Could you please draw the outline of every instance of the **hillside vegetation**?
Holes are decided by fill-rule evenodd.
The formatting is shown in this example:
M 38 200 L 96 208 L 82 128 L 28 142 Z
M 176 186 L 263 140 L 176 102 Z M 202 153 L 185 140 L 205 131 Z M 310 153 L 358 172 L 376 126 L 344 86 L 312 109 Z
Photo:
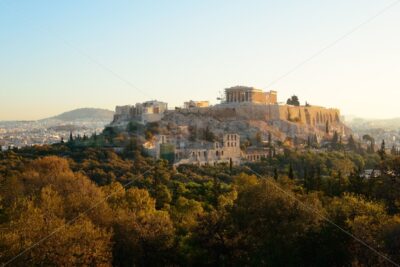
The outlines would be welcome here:
M 287 149 L 285 153 L 259 162 L 237 167 L 225 165 L 203 167 L 191 166 L 172 167 L 165 161 L 144 157 L 135 139 L 131 138 L 120 155 L 111 149 L 96 147 L 97 142 L 117 142 L 119 135 L 113 139 L 109 136 L 95 136 L 86 140 L 77 140 L 50 146 L 34 147 L 0 153 L 0 262 L 7 262 L 20 253 L 27 250 L 13 261 L 11 266 L 240 266 L 391 266 L 387 260 L 342 231 L 337 226 L 357 237 L 395 262 L 400 262 L 400 156 L 358 153 L 349 151 L 303 152 Z M 366 168 L 381 169 L 382 176 L 371 179 L 361 178 L 360 174 Z M 30 245 L 55 232 L 52 236 L 31 249 Z

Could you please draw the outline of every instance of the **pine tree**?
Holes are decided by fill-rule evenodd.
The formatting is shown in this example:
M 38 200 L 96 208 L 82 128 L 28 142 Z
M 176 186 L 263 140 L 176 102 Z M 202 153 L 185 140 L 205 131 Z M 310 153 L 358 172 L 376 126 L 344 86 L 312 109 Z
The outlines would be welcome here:
M 295 95 L 292 96 L 292 97 L 287 100 L 287 104 L 290 105 L 296 106 L 300 106 L 300 102 L 298 97 Z
M 382 160 L 384 160 L 386 153 L 386 147 L 385 140 L 382 140 L 381 147 L 379 151 L 378 152 Z
M 335 147 L 337 147 L 337 145 L 339 141 L 339 137 L 337 132 L 335 130 L 332 140 L 332 145 Z
M 73 137 L 72 132 L 71 130 L 69 138 L 69 142 L 73 142 Z

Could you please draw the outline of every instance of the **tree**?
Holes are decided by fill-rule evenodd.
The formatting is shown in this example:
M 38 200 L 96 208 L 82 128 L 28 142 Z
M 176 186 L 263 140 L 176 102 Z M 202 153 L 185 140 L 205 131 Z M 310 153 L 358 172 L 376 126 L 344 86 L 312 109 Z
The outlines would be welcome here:
M 339 145 L 339 136 L 337 132 L 335 131 L 333 136 L 332 139 L 332 148 L 337 149 L 338 149 Z
M 369 201 L 362 197 L 346 193 L 343 197 L 333 199 L 328 207 L 328 209 L 330 216 L 335 223 L 350 229 L 351 233 L 358 237 L 362 236 L 365 243 L 374 248 L 381 248 L 384 243 L 382 239 L 385 227 L 390 225 L 393 221 L 388 215 L 385 210 L 385 208 L 382 204 Z M 387 266 L 385 260 L 380 256 L 375 253 L 373 253 L 362 244 L 352 238 L 348 238 L 344 245 L 347 246 L 348 250 L 352 258 L 350 259 L 354 266 Z
M 210 130 L 209 126 L 207 126 L 204 131 L 203 136 L 204 136 L 204 140 L 208 141 L 209 142 L 214 142 L 216 141 L 216 137 L 214 133 Z
M 295 95 L 292 96 L 287 100 L 287 104 L 290 105 L 296 106 L 300 106 L 300 103 L 299 98 Z
M 357 150 L 357 146 L 355 141 L 353 135 L 350 135 L 349 139 L 348 140 L 348 148 L 353 151 L 356 151 Z
M 270 130 L 268 133 L 268 144 L 270 148 L 272 145 L 272 136 Z
M 157 209 L 161 209 L 165 207 L 167 205 L 169 205 L 172 200 L 172 197 L 170 192 L 167 186 L 163 185 L 158 185 L 156 188 L 155 196 L 156 202 L 156 207 Z
M 130 122 L 129 122 L 127 126 L 127 130 L 129 133 L 133 133 L 139 130 L 139 124 L 136 122 L 132 121 Z
M 384 160 L 386 155 L 386 147 L 385 140 L 382 140 L 381 147 L 379 151 L 378 152 L 381 158 L 381 160 Z
M 94 266 L 101 265 L 106 266 L 111 264 L 111 233 L 104 229 L 95 225 L 90 219 L 84 216 L 79 217 L 71 223 L 68 224 L 64 218 L 64 208 L 66 203 L 58 193 L 49 186 L 42 189 L 40 196 L 33 200 L 24 200 L 20 205 L 16 207 L 9 223 L 10 227 L 5 229 L 3 233 L 0 237 L 0 243 L 5 250 L 0 260 L 4 262 L 11 259 L 22 251 L 27 251 L 16 259 L 12 264 L 18 266 L 36 265 L 61 266 L 73 265 L 76 266 Z M 44 240 L 36 246 L 31 248 L 32 244 L 53 233 L 55 234 Z
M 106 200 L 114 213 L 110 216 L 113 218 L 114 230 L 113 264 L 119 266 L 159 266 L 168 265 L 168 256 L 171 252 L 169 251 L 172 246 L 174 231 L 173 225 L 169 215 L 166 211 L 160 211 L 156 210 L 156 202 L 145 189 L 131 188 L 126 190 L 118 183 L 114 183 L 104 188 L 106 194 L 111 196 Z
M 203 209 L 200 202 L 196 201 L 192 199 L 188 199 L 184 197 L 179 197 L 173 207 L 171 212 L 172 218 L 175 223 L 178 230 L 187 233 L 195 227 L 197 226 L 199 216 L 201 216 L 203 212 Z
M 279 184 L 267 177 L 268 181 L 264 180 L 239 192 L 238 197 L 234 205 L 231 217 L 233 222 L 235 235 L 234 238 L 238 239 L 238 255 L 235 261 L 238 265 L 245 266 L 298 266 L 301 257 L 300 251 L 304 244 L 307 234 L 319 228 L 321 219 L 312 212 L 316 210 L 322 213 L 322 207 L 320 202 L 313 196 L 303 196 L 292 191 L 292 185 L 288 184 Z M 285 191 L 295 195 L 295 198 L 300 199 L 310 208 L 305 209 L 293 198 L 288 197 L 278 189 L 283 187 Z M 287 257 L 287 253 L 290 253 L 291 257 Z

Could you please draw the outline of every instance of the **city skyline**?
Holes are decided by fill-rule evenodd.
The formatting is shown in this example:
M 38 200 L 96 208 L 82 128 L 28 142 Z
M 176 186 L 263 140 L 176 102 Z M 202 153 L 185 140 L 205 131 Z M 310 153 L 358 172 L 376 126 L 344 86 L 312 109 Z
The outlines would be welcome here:
M 385 118 L 400 117 L 400 112 L 396 111 L 400 79 L 398 64 L 400 56 L 396 51 L 400 43 L 400 38 L 396 31 L 400 23 L 400 6 L 394 6 L 288 75 L 285 74 L 337 39 L 393 2 L 337 1 L 322 5 L 316 2 L 301 3 L 262 1 L 246 2 L 223 2 L 180 3 L 176 1 L 154 5 L 124 1 L 111 4 L 106 1 L 57 3 L 46 1 L 31 3 L 27 1 L 18 2 L 4 1 L 0 3 L 0 30 L 2 39 L 0 53 L 0 96 L 3 102 L 0 106 L 0 120 L 29 120 L 46 118 L 75 108 L 92 107 L 112 109 L 117 105 L 132 104 L 152 99 L 168 102 L 171 107 L 180 106 L 187 100 L 208 100 L 214 103 L 224 88 L 237 85 L 246 85 L 268 90 L 278 90 L 281 103 L 294 94 L 298 95 L 303 105 L 306 100 L 312 104 L 341 109 L 342 114 L 373 118 Z

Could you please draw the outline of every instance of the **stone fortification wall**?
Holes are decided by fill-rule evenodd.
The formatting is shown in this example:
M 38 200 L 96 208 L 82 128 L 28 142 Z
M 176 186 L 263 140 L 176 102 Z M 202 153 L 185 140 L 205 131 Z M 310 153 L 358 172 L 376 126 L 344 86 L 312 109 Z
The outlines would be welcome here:
M 327 122 L 328 124 L 332 125 L 340 123 L 340 112 L 338 109 L 334 109 L 315 106 L 298 106 L 284 105 L 280 105 L 279 108 L 280 120 L 285 120 L 304 124 L 316 127 L 325 126 Z
M 231 105 L 229 104 L 224 104 L 206 108 L 196 108 L 188 110 L 182 110 L 181 113 L 195 113 L 220 119 L 220 120 L 241 119 L 255 120 L 272 121 L 289 121 L 289 122 L 302 124 L 314 127 L 325 127 L 327 122 L 331 125 L 340 124 L 340 111 L 337 109 L 333 109 L 316 106 L 308 106 L 274 105 L 267 105 L 244 103 Z
M 227 125 L 232 122 L 233 124 L 240 121 L 249 123 L 262 122 L 270 128 L 276 129 L 285 135 L 293 137 L 295 136 L 302 137 L 306 139 L 309 134 L 316 134 L 321 137 L 326 134 L 326 129 L 327 123 L 329 132 L 332 133 L 336 131 L 343 134 L 347 132 L 343 123 L 340 122 L 340 111 L 337 109 L 332 109 L 315 106 L 302 106 L 280 105 L 276 104 L 272 105 L 245 103 L 236 103 L 234 104 L 222 104 L 206 108 L 201 108 L 186 110 L 180 110 L 179 113 L 190 115 L 198 115 L 205 119 L 196 120 L 199 125 L 202 122 L 209 122 L 211 118 L 222 123 L 223 121 Z
M 256 120 L 261 120 L 265 121 L 278 120 L 280 119 L 279 109 L 279 105 L 267 105 L 261 104 L 243 103 L 238 104 L 223 104 L 210 107 L 206 108 L 193 108 L 189 110 L 181 110 L 180 113 L 191 113 L 203 115 L 213 117 L 222 120 L 235 120 L 239 119 Z

